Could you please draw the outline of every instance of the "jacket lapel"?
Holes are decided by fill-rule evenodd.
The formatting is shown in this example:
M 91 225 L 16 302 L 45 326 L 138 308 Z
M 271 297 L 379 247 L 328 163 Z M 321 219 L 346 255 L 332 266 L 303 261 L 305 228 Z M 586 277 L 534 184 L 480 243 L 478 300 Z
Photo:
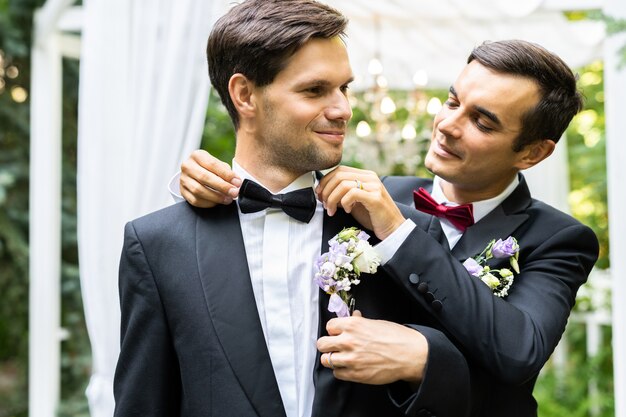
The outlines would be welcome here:
M 322 366 L 320 360 L 321 355 L 318 351 L 316 358 L 314 373 L 315 395 L 313 404 L 312 417 L 339 417 L 343 415 L 343 411 L 348 401 L 352 383 L 347 382 L 336 379 L 331 370 Z M 335 235 L 345 227 L 349 227 L 353 226 L 360 227 L 356 221 L 348 214 L 339 209 L 333 217 L 329 217 L 325 211 L 324 218 L 323 235 L 321 249 L 321 253 L 327 252 L 329 248 L 328 241 Z M 320 290 L 319 297 L 319 324 L 318 337 L 327 335 L 326 330 L 326 323 L 335 316 L 327 310 L 329 297 L 324 291 Z
M 524 222 L 529 218 L 528 214 L 524 212 L 531 202 L 530 193 L 524 178 L 520 173 L 520 183 L 509 197 L 476 224 L 468 228 L 453 249 L 452 253 L 455 258 L 461 261 L 479 254 L 487 245 L 493 239 L 505 239 L 509 236 Z
M 260 322 L 252 288 L 239 219 L 236 204 L 214 208 L 210 210 L 195 209 L 199 215 L 196 233 L 198 266 L 209 314 L 219 341 L 227 358 L 243 389 L 259 416 L 264 417 L 286 416 Z
M 405 217 L 410 219 L 419 227 L 430 235 L 443 246 L 447 249 L 449 249 L 449 245 L 438 218 L 415 209 L 413 203 L 408 204 L 410 205 L 397 204 L 400 210 Z M 422 185 L 430 194 L 432 191 L 432 182 Z

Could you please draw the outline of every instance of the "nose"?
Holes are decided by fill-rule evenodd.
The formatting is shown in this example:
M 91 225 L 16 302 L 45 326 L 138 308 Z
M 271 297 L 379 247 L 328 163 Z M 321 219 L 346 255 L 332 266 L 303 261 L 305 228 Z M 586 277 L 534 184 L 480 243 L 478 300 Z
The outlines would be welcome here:
M 332 97 L 330 102 L 326 110 L 326 115 L 327 119 L 332 120 L 340 120 L 346 122 L 351 119 L 352 115 L 352 110 L 348 98 L 345 93 L 341 91 L 337 91 Z
M 457 139 L 461 137 L 462 132 L 460 120 L 461 117 L 460 112 L 451 111 L 444 107 L 440 111 L 436 118 L 437 119 L 437 129 L 443 134 L 448 137 Z

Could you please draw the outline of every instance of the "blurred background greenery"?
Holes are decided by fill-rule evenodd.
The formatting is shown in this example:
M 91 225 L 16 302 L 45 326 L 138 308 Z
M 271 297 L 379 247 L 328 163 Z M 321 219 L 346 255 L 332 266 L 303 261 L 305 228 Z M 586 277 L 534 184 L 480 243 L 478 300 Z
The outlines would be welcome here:
M 0 295 L 0 417 L 25 417 L 28 413 L 28 267 L 29 117 L 30 55 L 33 10 L 42 4 L 44 0 L 0 0 Z M 90 352 L 81 303 L 76 233 L 76 154 L 78 83 L 78 62 L 67 59 L 64 63 L 63 108 L 62 263 L 62 324 L 69 336 L 62 342 L 62 399 L 58 416 L 89 416 L 84 394 L 90 371 Z M 431 129 L 432 117 L 430 113 L 446 96 L 446 91 L 420 91 L 416 92 L 387 92 L 394 99 L 395 109 L 384 114 L 376 113 L 379 98 L 374 91 L 353 96 L 354 116 L 350 126 L 352 134 L 346 143 L 345 164 L 373 167 L 381 174 L 428 175 L 422 164 Z M 581 87 L 587 99 L 585 109 L 573 122 L 567 132 L 570 170 L 570 204 L 573 215 L 593 228 L 602 243 L 598 268 L 607 268 L 609 248 L 607 210 L 603 92 L 603 65 L 598 62 L 579 70 Z M 613 416 L 611 335 L 609 326 L 603 330 L 601 350 L 595 357 L 587 357 L 584 326 L 571 322 L 567 330 L 569 353 L 565 369 L 558 369 L 549 364 L 542 373 L 535 392 L 542 417 L 590 416 L 591 403 L 587 394 L 587 381 L 594 377 L 598 383 L 596 416 Z M 233 131 L 228 117 L 216 96 L 211 94 L 201 147 L 224 160 L 231 160 L 234 148 Z M 624 30 L 623 22 L 611 22 L 615 31 Z

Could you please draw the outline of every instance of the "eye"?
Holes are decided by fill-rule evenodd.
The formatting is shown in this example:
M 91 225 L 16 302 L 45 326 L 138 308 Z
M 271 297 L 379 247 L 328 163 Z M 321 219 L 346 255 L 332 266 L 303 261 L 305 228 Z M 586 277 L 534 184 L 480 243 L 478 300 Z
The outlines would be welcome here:
M 341 89 L 341 91 L 344 95 L 348 93 L 349 87 L 350 86 L 346 84 L 346 85 L 341 86 L 340 91 Z
M 307 89 L 306 87 L 305 92 L 310 94 L 313 95 L 321 95 L 323 92 L 323 88 L 320 86 L 313 86 L 308 88 Z
M 448 107 L 451 108 L 457 108 L 459 105 L 457 101 L 454 98 L 450 97 L 446 100 L 444 104 Z
M 482 131 L 486 133 L 489 133 L 493 131 L 494 129 L 485 125 L 486 124 L 481 123 L 480 119 L 476 118 L 474 122 L 477 128 Z

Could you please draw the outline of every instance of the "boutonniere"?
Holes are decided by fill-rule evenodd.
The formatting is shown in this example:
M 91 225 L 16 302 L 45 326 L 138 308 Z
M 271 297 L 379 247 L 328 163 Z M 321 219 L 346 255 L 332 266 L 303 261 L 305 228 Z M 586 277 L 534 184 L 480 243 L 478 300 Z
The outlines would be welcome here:
M 344 229 L 329 241 L 329 251 L 321 255 L 315 263 L 316 271 L 314 278 L 320 288 L 330 295 L 328 310 L 335 313 L 339 317 L 348 317 L 354 304 L 354 300 L 349 293 L 353 285 L 359 285 L 361 273 L 375 273 L 381 261 L 380 257 L 368 241 L 370 235 L 354 227 Z
M 493 258 L 503 259 L 508 257 L 511 268 L 519 274 L 519 266 L 518 262 L 519 252 L 519 246 L 517 240 L 513 237 L 509 236 L 506 240 L 498 239 L 491 240 L 485 249 L 478 255 L 472 258 L 468 258 L 463 264 L 467 271 L 472 275 L 478 278 L 489 287 L 497 297 L 506 297 L 514 279 L 514 274 L 509 268 L 492 269 L 487 265 L 487 261 Z

